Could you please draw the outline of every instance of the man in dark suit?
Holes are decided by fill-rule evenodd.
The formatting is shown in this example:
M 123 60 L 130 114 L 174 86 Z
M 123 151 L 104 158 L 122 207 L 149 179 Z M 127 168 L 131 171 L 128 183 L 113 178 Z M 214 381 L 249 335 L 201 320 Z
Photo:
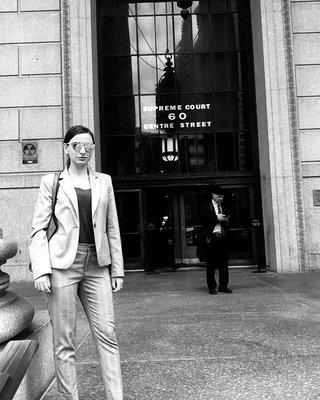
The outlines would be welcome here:
M 219 283 L 218 292 L 232 293 L 232 290 L 228 288 L 229 275 L 228 270 L 228 236 L 230 215 L 228 215 L 227 209 L 223 204 L 224 196 L 224 192 L 222 188 L 216 185 L 210 186 L 211 198 L 203 207 L 200 216 L 202 226 L 201 231 L 202 238 L 206 241 L 206 250 L 205 259 L 207 263 L 207 268 L 206 277 L 208 289 L 210 294 L 217 294 L 217 285 L 215 279 L 215 270 L 219 269 Z

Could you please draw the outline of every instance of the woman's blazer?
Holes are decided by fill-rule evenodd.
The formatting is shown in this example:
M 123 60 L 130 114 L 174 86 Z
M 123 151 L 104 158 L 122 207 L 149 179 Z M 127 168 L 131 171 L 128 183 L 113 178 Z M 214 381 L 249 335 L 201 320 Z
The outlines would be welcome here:
M 55 214 L 57 221 L 57 230 L 48 243 L 46 232 L 52 213 L 52 197 L 54 174 L 45 175 L 41 181 L 38 197 L 33 218 L 31 240 L 29 250 L 33 273 L 35 279 L 44 274 L 50 274 L 52 268 L 63 269 L 69 268 L 75 260 L 79 238 L 79 216 L 77 195 L 66 168 L 59 176 L 59 186 L 55 208 Z M 119 227 L 116 207 L 111 177 L 108 175 L 89 170 L 92 198 L 92 218 L 98 265 L 103 267 L 111 264 L 111 277 L 120 277 L 124 276 L 123 260 Z

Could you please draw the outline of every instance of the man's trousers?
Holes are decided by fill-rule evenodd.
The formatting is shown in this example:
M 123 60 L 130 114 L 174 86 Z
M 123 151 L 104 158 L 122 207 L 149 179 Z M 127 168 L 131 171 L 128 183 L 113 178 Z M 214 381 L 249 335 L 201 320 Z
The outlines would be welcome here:
M 76 372 L 76 351 L 75 346 L 77 303 L 77 297 L 79 297 L 87 317 L 97 351 L 103 379 L 108 400 L 123 400 L 119 351 L 115 333 L 112 290 L 110 274 L 108 267 L 98 267 L 95 249 L 94 245 L 79 244 L 75 260 L 71 267 L 65 270 L 52 269 L 51 284 L 51 293 L 46 294 L 50 319 L 53 331 L 53 343 L 55 367 L 59 393 L 61 399 L 78 400 L 78 394 Z
M 228 261 L 228 248 L 226 236 L 218 235 L 213 235 L 211 244 L 208 251 L 207 264 L 206 276 L 207 284 L 209 291 L 215 290 L 217 286 L 215 278 L 215 270 L 218 269 L 219 273 L 219 288 L 223 289 L 227 288 L 229 280 Z

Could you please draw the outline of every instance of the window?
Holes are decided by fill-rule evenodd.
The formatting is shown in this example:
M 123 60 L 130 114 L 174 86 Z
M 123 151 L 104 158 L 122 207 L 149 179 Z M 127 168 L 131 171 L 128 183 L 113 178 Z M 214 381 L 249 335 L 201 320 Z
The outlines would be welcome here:
M 123 0 L 97 0 L 98 22 L 99 83 L 102 163 L 103 170 L 120 176 L 165 174 L 169 172 L 177 174 L 218 173 L 229 171 L 253 171 L 257 168 L 255 142 L 256 131 L 249 0 L 209 0 L 193 1 L 190 17 L 183 21 L 175 1 L 145 1 L 131 2 Z M 176 138 L 178 145 L 178 160 L 169 165 L 162 158 L 162 142 L 168 135 Z

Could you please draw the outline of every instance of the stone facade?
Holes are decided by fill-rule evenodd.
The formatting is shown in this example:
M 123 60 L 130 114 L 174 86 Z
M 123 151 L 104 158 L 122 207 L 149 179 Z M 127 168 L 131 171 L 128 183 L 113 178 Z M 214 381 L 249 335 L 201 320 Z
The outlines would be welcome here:
M 15 236 L 20 242 L 20 255 L 13 261 L 18 264 L 27 264 L 27 245 L 31 226 L 32 212 L 40 179 L 43 173 L 60 170 L 64 165 L 63 151 L 61 141 L 64 132 L 70 125 L 80 123 L 95 129 L 99 155 L 98 115 L 96 82 L 97 78 L 95 56 L 95 1 L 85 0 L 80 2 L 73 0 L 2 0 L 0 7 L 0 47 L 3 56 L 0 61 L 0 124 L 1 128 L 0 169 L 0 220 L 5 236 Z M 263 205 L 267 262 L 275 272 L 289 272 L 320 268 L 320 239 L 317 226 L 320 208 L 313 204 L 313 191 L 319 188 L 320 159 L 318 155 L 320 148 L 320 77 L 320 1 L 299 0 L 251 0 L 259 141 L 261 181 Z M 38 164 L 22 164 L 22 140 L 38 141 Z M 99 157 L 94 162 L 99 170 Z
M 292 26 L 294 63 L 296 82 L 296 93 L 298 109 L 298 118 L 302 177 L 306 243 L 306 250 L 309 269 L 318 269 L 320 266 L 320 236 L 318 227 L 318 223 L 320 215 L 320 210 L 319 206 L 315 206 L 313 200 L 313 190 L 319 190 L 320 184 L 319 174 L 320 162 L 320 111 L 320 70 L 319 66 L 320 58 L 319 54 L 320 24 L 319 20 L 320 16 L 320 1 L 292 1 L 291 7 L 292 17 Z
M 0 221 L 6 237 L 14 237 L 20 242 L 19 253 L 13 262 L 19 264 L 24 264 L 28 261 L 27 247 L 31 224 L 33 205 L 36 199 L 39 180 L 43 173 L 60 170 L 63 166 L 63 155 L 61 143 L 63 128 L 63 93 L 61 5 L 59 0 L 38 1 L 34 0 L 4 0 L 0 6 L 0 24 L 2 28 L 0 34 L 0 50 L 2 55 L 0 65 L 0 125 L 1 129 L 0 168 Z M 22 144 L 24 140 L 38 141 L 38 164 L 22 164 Z

